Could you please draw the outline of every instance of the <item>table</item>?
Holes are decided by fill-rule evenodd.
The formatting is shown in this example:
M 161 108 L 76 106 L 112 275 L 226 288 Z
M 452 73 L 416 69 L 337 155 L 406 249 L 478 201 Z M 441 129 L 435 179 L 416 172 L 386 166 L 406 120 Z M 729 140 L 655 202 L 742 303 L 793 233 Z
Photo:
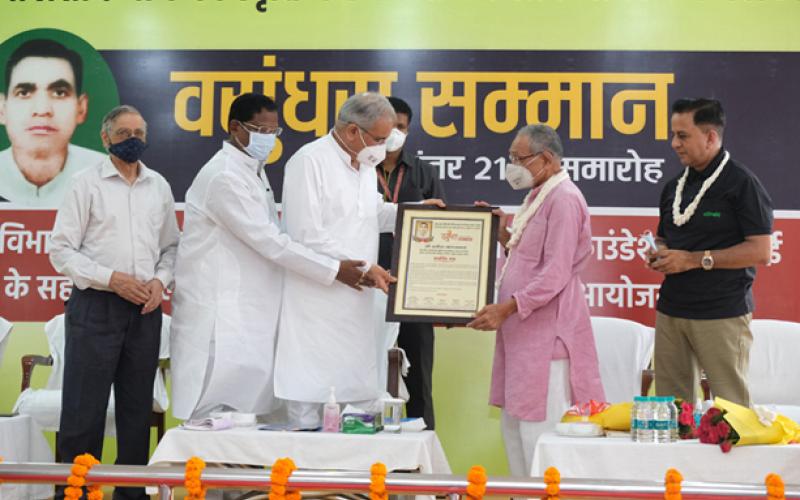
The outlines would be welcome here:
M 41 429 L 30 416 L 21 415 L 9 417 L 0 417 L 0 454 L 5 462 L 40 462 L 53 463 L 54 455 L 43 434 Z M 53 496 L 53 485 L 43 484 L 33 484 L 5 483 L 0 486 L 0 499 L 5 500 L 17 499 L 24 500 L 49 498 Z
M 531 476 L 542 477 L 547 467 L 555 466 L 565 478 L 663 481 L 667 468 L 675 468 L 681 473 L 686 481 L 754 483 L 762 483 L 769 472 L 780 474 L 786 484 L 800 484 L 800 445 L 768 446 L 759 445 L 735 447 L 727 454 L 723 453 L 718 446 L 699 443 L 696 439 L 669 443 L 633 443 L 629 437 L 614 437 L 580 438 L 559 436 L 553 433 L 546 433 L 541 436 L 536 446 Z
M 193 456 L 198 456 L 207 462 L 249 465 L 271 465 L 277 458 L 290 457 L 300 469 L 314 469 L 358 471 L 368 471 L 373 463 L 380 461 L 385 464 L 388 470 L 419 470 L 423 473 L 434 474 L 451 474 L 450 468 L 440 442 L 433 431 L 414 432 L 395 434 L 381 432 L 373 435 L 344 434 L 340 433 L 262 431 L 251 427 L 214 431 L 196 431 L 179 428 L 170 429 L 163 437 L 150 460 L 150 464 L 183 463 Z

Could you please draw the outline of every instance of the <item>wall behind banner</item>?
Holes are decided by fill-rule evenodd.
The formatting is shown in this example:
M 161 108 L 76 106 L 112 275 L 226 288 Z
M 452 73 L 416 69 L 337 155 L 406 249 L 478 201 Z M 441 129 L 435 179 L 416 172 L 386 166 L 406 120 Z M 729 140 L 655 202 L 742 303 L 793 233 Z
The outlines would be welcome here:
M 252 58 L 283 52 L 284 64 L 303 59 L 297 70 L 411 67 L 410 56 L 424 60 L 426 51 L 453 51 L 452 66 L 429 66 L 427 71 L 508 71 L 607 72 L 610 64 L 618 72 L 676 73 L 668 98 L 676 98 L 675 90 L 694 95 L 715 92 L 732 100 L 725 104 L 738 112 L 730 123 L 737 141 L 730 145 L 749 157 L 753 170 L 766 169 L 774 180 L 767 188 L 780 193 L 776 266 L 762 270 L 757 281 L 758 313 L 800 321 L 800 306 L 790 284 L 799 276 L 791 255 L 800 243 L 795 201 L 800 169 L 790 146 L 800 115 L 794 93 L 800 67 L 800 0 L 546 1 L 431 0 L 427 1 L 314 0 L 224 1 L 197 0 L 44 2 L 6 0 L 0 4 L 0 41 L 36 27 L 62 29 L 83 38 L 111 62 L 122 102 L 133 99 L 151 107 L 152 139 L 174 133 L 175 83 L 147 87 L 147 74 L 221 69 L 219 65 L 202 65 L 232 55 L 230 64 L 245 60 L 241 68 L 250 68 Z M 620 307 L 630 289 L 633 301 L 646 300 L 658 278 L 642 271 L 632 234 L 655 226 L 654 208 L 662 183 L 678 171 L 665 139 L 656 139 L 656 122 L 666 119 L 650 108 L 646 130 L 633 136 L 639 156 L 663 158 L 663 175 L 656 184 L 643 183 L 634 189 L 597 182 L 578 184 L 593 193 L 595 246 L 601 253 L 585 279 L 594 285 L 594 314 L 629 316 L 644 322 L 652 321 L 652 308 Z M 506 473 L 497 412 L 486 405 L 493 335 L 465 330 L 437 331 L 435 386 L 438 431 L 454 471 L 463 473 L 474 463 L 484 463 L 493 474 Z M 425 135 L 418 112 L 411 142 L 438 156 L 485 156 L 497 173 L 487 185 L 495 194 L 494 202 L 510 205 L 518 203 L 503 186 L 494 162 L 501 159 L 510 137 L 485 129 L 459 149 L 460 135 L 435 152 L 438 140 Z M 40 324 L 27 324 L 23 334 L 16 333 L 0 371 L 0 411 L 9 411 L 16 397 L 19 352 L 41 352 L 44 345 Z M 594 143 L 606 148 L 605 156 L 630 158 L 625 141 L 605 122 L 606 138 L 575 143 L 579 157 L 596 158 Z M 0 223 L 24 219 L 29 229 L 47 230 L 53 213 L 9 212 L 0 208 Z M 194 164 L 215 149 L 222 132 L 217 126 L 212 136 L 188 135 L 180 139 L 200 151 Z M 6 276 L 13 260 L 21 257 L 6 250 L 0 254 L 0 273 Z M 459 122 L 460 116 L 435 115 L 434 123 Z M 292 149 L 316 135 L 309 131 L 290 143 Z M 0 293 L 0 309 L 11 309 L 15 302 Z M 570 135 L 566 107 L 560 133 Z M 48 312 L 59 305 L 60 293 L 53 293 Z M 767 166 L 757 163 L 764 154 L 773 158 Z M 469 190 L 458 200 L 467 202 L 476 192 Z M 458 193 L 460 184 L 449 181 L 448 190 Z M 476 164 L 468 171 L 473 178 L 483 166 Z M 609 212 L 608 206 L 633 208 Z M 292 153 L 287 145 L 283 161 Z M 590 134 L 588 114 L 585 134 Z

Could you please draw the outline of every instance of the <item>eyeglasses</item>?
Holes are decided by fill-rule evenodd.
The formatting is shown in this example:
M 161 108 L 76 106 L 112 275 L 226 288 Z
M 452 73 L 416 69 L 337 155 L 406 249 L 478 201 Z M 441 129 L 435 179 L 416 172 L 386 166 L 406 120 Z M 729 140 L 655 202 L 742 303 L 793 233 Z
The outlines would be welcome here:
M 143 129 L 137 129 L 133 130 L 126 128 L 120 128 L 113 132 L 113 135 L 118 138 L 124 139 L 128 139 L 134 136 L 142 140 L 146 135 L 146 131 Z
M 521 162 L 529 158 L 535 157 L 541 154 L 541 150 L 540 152 L 522 156 L 518 156 L 513 153 L 509 153 L 508 160 L 513 164 L 521 165 L 520 161 Z
M 389 138 L 387 137 L 381 138 L 377 138 L 367 130 L 359 125 L 355 123 L 354 124 L 365 133 L 371 137 L 377 144 L 383 144 Z
M 250 131 L 262 134 L 273 134 L 277 136 L 280 136 L 283 130 L 282 127 L 275 127 L 259 126 L 249 123 L 241 123 L 245 128 Z

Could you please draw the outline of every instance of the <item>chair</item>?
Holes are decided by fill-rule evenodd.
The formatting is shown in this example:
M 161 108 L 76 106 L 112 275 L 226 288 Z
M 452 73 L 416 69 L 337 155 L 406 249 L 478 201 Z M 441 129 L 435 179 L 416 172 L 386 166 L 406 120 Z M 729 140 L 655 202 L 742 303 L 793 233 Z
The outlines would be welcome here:
M 51 355 L 46 356 L 29 354 L 21 358 L 22 371 L 21 392 L 14 406 L 14 413 L 30 415 L 43 429 L 57 432 L 59 428 L 63 374 L 65 333 L 64 314 L 59 314 L 46 323 L 45 330 Z M 169 400 L 166 388 L 165 378 L 169 355 L 169 337 L 171 317 L 163 314 L 159 354 L 159 366 L 155 379 L 153 393 L 153 410 L 150 426 L 156 428 L 158 441 L 163 437 L 165 430 L 165 413 L 169 406 Z M 30 387 L 33 370 L 37 366 L 52 366 L 51 372 L 44 389 L 34 389 Z M 113 386 L 106 416 L 106 435 L 115 435 L 114 402 Z
M 748 383 L 753 404 L 775 406 L 776 411 L 800 422 L 800 393 L 797 389 L 797 383 L 800 378 L 800 365 L 796 358 L 796 353 L 800 351 L 800 323 L 776 320 L 754 319 L 750 326 L 753 337 L 748 374 Z
M 0 317 L 0 366 L 2 366 L 4 353 L 9 339 L 10 337 L 10 333 L 13 328 L 13 324 L 8 321 L 2 317 Z
M 603 384 L 607 402 L 614 403 L 631 401 L 634 397 L 642 392 L 644 384 L 643 373 L 649 367 L 654 345 L 654 329 L 636 322 L 624 319 L 608 317 L 592 317 L 591 321 L 599 362 L 601 380 Z

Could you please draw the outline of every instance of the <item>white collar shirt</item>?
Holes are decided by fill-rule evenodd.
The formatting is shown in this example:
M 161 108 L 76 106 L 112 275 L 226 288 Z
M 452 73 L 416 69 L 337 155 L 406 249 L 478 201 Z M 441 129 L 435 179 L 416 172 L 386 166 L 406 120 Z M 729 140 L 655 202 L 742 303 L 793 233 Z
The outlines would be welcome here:
M 132 184 L 127 183 L 108 157 L 100 164 L 83 172 L 76 177 L 58 212 L 51 237 L 50 260 L 56 270 L 71 279 L 79 289 L 91 288 L 108 291 L 111 274 L 115 271 L 127 273 L 144 282 L 157 277 L 166 288 L 172 285 L 173 269 L 179 236 L 173 196 L 169 184 L 161 175 L 146 167 L 141 160 L 138 176 Z

